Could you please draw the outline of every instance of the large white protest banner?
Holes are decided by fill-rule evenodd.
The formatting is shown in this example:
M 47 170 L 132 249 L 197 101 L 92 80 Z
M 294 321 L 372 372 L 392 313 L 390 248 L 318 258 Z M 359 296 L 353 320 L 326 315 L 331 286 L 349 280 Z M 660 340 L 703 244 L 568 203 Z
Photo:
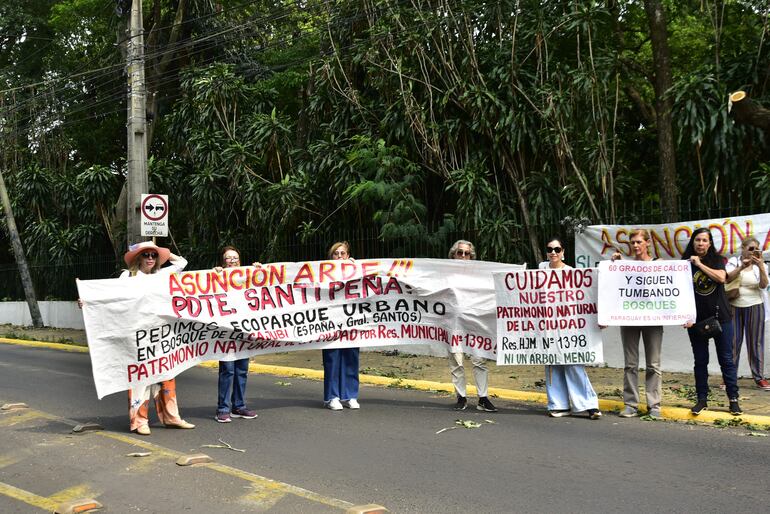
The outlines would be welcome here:
M 563 269 L 529 270 L 495 274 L 494 279 L 497 298 L 497 365 L 568 364 L 589 364 L 603 362 L 601 331 L 597 322 L 597 269 Z
M 202 361 L 239 359 L 262 353 L 310 349 L 425 344 L 462 348 L 467 353 L 495 360 L 495 297 L 492 273 L 520 270 L 524 266 L 476 261 L 415 259 L 383 259 L 371 260 L 288 263 L 228 269 L 139 276 L 126 279 L 78 281 L 98 398 L 136 386 L 167 380 Z
M 757 214 L 730 218 L 712 219 L 653 225 L 598 225 L 588 226 L 582 233 L 576 233 L 575 263 L 577 267 L 595 267 L 600 261 L 609 259 L 616 250 L 627 256 L 632 256 L 629 233 L 635 229 L 647 229 L 651 236 L 650 254 L 661 259 L 674 260 L 680 259 L 694 230 L 701 227 L 708 227 L 713 234 L 715 250 L 723 256 L 729 256 L 739 252 L 742 241 L 747 237 L 754 237 L 759 240 L 761 249 L 766 253 L 770 248 L 770 214 Z
M 680 325 L 696 320 L 696 311 L 691 270 L 689 261 L 631 261 L 617 260 L 600 262 L 598 268 L 598 321 L 600 325 L 611 326 Z

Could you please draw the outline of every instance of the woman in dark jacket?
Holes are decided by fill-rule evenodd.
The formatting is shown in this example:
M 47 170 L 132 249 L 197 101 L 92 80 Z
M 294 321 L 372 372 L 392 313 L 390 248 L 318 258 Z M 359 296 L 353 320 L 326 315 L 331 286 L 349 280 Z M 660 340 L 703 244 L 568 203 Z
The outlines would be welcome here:
M 700 228 L 694 231 L 683 256 L 684 260 L 690 260 L 691 264 L 697 317 L 695 323 L 686 323 L 694 357 L 694 374 L 696 385 L 697 401 L 690 411 L 695 416 L 707 409 L 709 348 L 708 340 L 713 337 L 719 362 L 729 401 L 730 414 L 737 415 L 743 414 L 738 403 L 739 391 L 737 381 L 737 370 L 733 360 L 732 340 L 733 336 L 733 327 L 730 310 L 724 290 L 726 275 L 724 259 L 714 249 L 713 238 L 708 228 Z M 705 335 L 698 329 L 698 323 L 711 317 L 716 317 L 721 325 L 721 331 L 714 335 Z

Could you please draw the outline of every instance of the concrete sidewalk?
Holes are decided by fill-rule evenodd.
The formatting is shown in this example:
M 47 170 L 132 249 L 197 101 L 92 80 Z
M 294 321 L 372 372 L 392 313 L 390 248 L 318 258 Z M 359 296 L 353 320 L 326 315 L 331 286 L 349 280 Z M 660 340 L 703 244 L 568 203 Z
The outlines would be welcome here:
M 664 419 L 713 424 L 721 427 L 732 426 L 743 426 L 755 433 L 770 430 L 770 392 L 755 389 L 751 380 L 741 379 L 741 404 L 745 414 L 733 417 L 727 411 L 726 396 L 712 380 L 712 396 L 709 400 L 710 409 L 695 417 L 689 411 L 694 391 L 692 374 L 664 373 L 664 397 L 661 412 Z M 449 374 L 447 359 L 435 357 L 411 355 L 397 352 L 361 352 L 360 379 L 362 384 L 384 387 L 396 387 L 446 393 L 448 409 L 454 398 L 453 385 L 447 381 Z M 499 367 L 490 362 L 490 396 L 507 401 L 531 403 L 545 415 L 546 396 L 544 390 L 542 366 Z M 253 358 L 250 367 L 250 372 L 285 377 L 298 377 L 319 380 L 323 379 L 320 350 L 265 355 Z M 600 397 L 600 407 L 605 413 L 605 418 L 610 418 L 623 407 L 622 396 L 622 370 L 613 368 L 588 367 L 588 372 L 595 390 Z M 87 347 L 76 344 L 55 343 L 0 337 L 0 343 L 53 349 L 63 351 L 88 353 Z M 644 403 L 643 386 L 644 372 L 640 370 L 641 402 Z M 475 386 L 468 385 L 468 393 L 471 397 L 476 395 Z M 215 368 L 219 363 L 211 361 L 200 365 Z M 471 380 L 470 362 L 467 374 Z

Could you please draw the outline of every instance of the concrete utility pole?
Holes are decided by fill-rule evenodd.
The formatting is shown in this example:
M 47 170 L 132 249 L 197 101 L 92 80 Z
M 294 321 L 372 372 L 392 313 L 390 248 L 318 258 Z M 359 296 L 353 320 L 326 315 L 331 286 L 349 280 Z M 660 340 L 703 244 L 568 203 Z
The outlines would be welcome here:
M 31 317 L 34 327 L 39 328 L 43 327 L 44 325 L 34 289 L 34 287 L 25 256 L 13 214 L 10 200 L 3 177 L 1 170 L 0 173 L 0 198 L 7 222 L 9 234 L 14 252 Z
M 146 90 L 143 27 L 142 0 L 132 0 L 129 24 L 129 38 L 127 48 L 129 87 L 127 134 L 128 167 L 127 186 L 127 241 L 129 245 L 141 240 L 141 208 L 140 204 L 141 194 L 148 193 L 146 125 Z

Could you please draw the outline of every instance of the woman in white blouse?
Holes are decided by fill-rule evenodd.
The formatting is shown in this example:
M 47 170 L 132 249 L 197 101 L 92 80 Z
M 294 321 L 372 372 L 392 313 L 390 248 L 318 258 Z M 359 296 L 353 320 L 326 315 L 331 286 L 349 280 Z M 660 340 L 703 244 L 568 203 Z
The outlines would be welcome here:
M 734 329 L 733 336 L 733 357 L 736 368 L 739 362 L 741 348 L 744 338 L 745 340 L 752 377 L 759 388 L 765 390 L 770 390 L 770 384 L 764 377 L 764 325 L 766 318 L 765 306 L 768 282 L 768 275 L 758 240 L 752 237 L 742 241 L 742 253 L 729 259 L 725 267 L 728 283 L 738 280 L 737 287 L 732 289 L 737 295 L 728 293 L 728 298 L 733 310 Z

